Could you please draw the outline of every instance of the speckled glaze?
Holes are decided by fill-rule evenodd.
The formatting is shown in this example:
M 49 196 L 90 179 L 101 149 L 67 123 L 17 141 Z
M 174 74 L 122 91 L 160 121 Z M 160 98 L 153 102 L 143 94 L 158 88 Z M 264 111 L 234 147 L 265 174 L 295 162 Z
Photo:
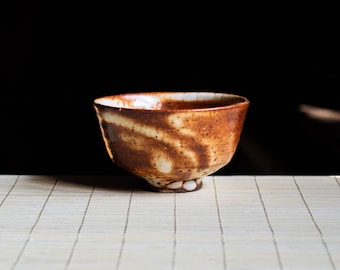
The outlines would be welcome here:
M 107 151 L 112 161 L 129 172 L 146 180 L 151 190 L 162 192 L 186 192 L 200 189 L 202 185 L 202 178 L 215 172 L 230 162 L 234 154 L 240 138 L 249 103 L 245 97 L 230 94 L 207 92 L 145 92 L 108 96 L 95 99 L 94 104 L 100 127 Z

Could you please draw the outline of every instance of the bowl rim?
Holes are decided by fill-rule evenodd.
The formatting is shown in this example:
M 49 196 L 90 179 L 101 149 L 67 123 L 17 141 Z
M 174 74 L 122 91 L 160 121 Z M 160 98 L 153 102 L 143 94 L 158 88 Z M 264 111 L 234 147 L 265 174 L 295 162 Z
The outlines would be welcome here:
M 248 106 L 250 102 L 249 99 L 244 96 L 237 94 L 227 92 L 207 91 L 146 91 L 142 91 L 140 92 L 129 92 L 109 95 L 99 96 L 93 100 L 93 104 L 95 107 L 99 107 L 108 109 L 112 109 L 122 111 L 122 110 L 135 111 L 160 112 L 189 112 L 200 111 L 223 110 L 229 108 L 244 106 Z M 227 97 L 227 96 L 240 99 L 241 100 L 232 104 L 227 104 L 222 106 L 218 106 L 190 108 L 166 108 L 158 109 L 148 108 L 121 106 L 113 106 L 99 102 L 105 99 L 109 99 L 127 96 L 150 96 L 165 95 L 190 95 L 204 95 L 221 96 Z

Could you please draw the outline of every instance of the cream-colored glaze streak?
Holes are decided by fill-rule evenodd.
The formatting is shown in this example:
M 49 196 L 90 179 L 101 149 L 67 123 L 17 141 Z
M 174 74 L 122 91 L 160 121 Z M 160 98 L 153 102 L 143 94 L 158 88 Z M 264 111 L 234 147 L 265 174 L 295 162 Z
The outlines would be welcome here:
M 192 167 L 198 166 L 198 161 L 197 156 L 195 152 L 182 146 L 182 141 L 176 138 L 171 134 L 165 131 L 160 129 L 156 130 L 154 127 L 145 125 L 146 124 L 141 124 L 127 117 L 119 115 L 118 113 L 114 113 L 104 112 L 102 115 L 104 121 L 116 125 L 129 129 L 133 129 L 135 133 L 136 132 L 146 137 L 155 139 L 171 146 L 177 149 L 179 153 L 182 152 L 192 163 Z
M 188 127 L 188 123 L 193 119 L 195 119 L 194 115 L 186 113 L 172 113 L 168 118 L 168 124 L 174 128 L 175 128 L 178 133 L 183 135 L 189 137 L 193 138 L 197 136 L 197 133 L 201 133 L 199 144 L 204 147 L 207 152 L 207 157 L 208 166 L 213 166 L 217 164 L 221 164 L 224 163 L 224 160 L 220 160 L 226 157 L 223 155 L 217 155 L 219 152 L 217 146 L 220 140 L 219 138 L 215 138 L 210 135 L 202 135 L 205 133 L 209 134 L 210 128 L 201 123 L 210 123 L 207 121 L 197 122 L 196 127 L 194 125 L 194 131 Z M 235 133 L 231 133 L 226 139 L 231 140 L 228 144 L 232 145 L 231 141 L 235 140 Z M 208 116 L 202 114 L 200 117 L 202 118 Z M 209 119 L 214 117 L 209 114 Z
M 168 124 L 174 128 L 176 128 L 178 133 L 182 134 L 184 136 L 190 137 L 194 137 L 198 134 L 187 127 L 186 122 L 189 122 L 191 118 L 192 120 L 194 116 L 187 113 L 175 113 L 168 116 Z M 206 147 L 207 152 L 209 152 L 208 156 L 207 157 L 209 160 L 209 165 L 213 165 L 211 164 L 210 164 L 212 159 L 214 158 L 213 146 L 211 143 L 211 138 L 207 139 L 207 138 L 202 137 L 200 143 L 201 145 Z M 206 128 L 202 127 L 201 130 Z
M 184 135 L 193 137 L 196 135 L 193 131 L 188 128 L 183 120 L 185 119 L 183 118 L 189 119 L 191 115 L 189 116 L 188 116 L 185 114 L 178 113 L 176 114 L 170 114 L 168 117 L 168 124 L 173 127 L 177 129 L 179 133 Z
M 157 170 L 162 173 L 171 173 L 171 172 L 173 168 L 173 164 L 172 160 L 167 157 L 167 156 L 160 152 L 159 153 L 155 153 L 153 156 L 153 163 L 154 163 Z
M 106 138 L 102 123 L 103 121 L 103 119 L 100 114 L 96 106 L 95 108 L 98 118 L 100 124 L 99 125 L 101 132 L 104 143 L 108 154 L 112 161 L 114 161 L 113 158 L 113 154 L 109 146 L 109 143 L 107 138 Z

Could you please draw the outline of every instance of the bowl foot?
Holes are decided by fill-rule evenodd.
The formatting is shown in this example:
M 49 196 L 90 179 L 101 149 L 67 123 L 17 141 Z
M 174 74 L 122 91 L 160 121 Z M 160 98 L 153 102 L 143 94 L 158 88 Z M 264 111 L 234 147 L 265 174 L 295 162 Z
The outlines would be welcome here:
M 202 180 L 203 179 L 199 178 L 197 179 L 190 180 L 184 181 L 176 181 L 172 182 L 166 186 L 160 187 L 156 187 L 150 184 L 146 181 L 143 182 L 143 188 L 146 190 L 155 192 L 166 193 L 182 193 L 196 191 L 202 188 Z

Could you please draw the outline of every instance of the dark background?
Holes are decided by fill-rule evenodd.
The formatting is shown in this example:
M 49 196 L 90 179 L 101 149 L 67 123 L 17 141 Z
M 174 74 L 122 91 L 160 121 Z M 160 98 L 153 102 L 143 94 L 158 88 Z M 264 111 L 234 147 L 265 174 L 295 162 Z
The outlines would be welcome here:
M 205 90 L 234 93 L 248 97 L 251 102 L 239 146 L 232 162 L 217 173 L 240 174 L 253 173 L 268 174 L 331 174 L 340 172 L 340 133 L 339 122 L 318 121 L 310 118 L 298 110 L 300 104 L 314 105 L 339 111 L 340 45 L 337 40 L 339 19 L 337 6 L 331 1 L 311 2 L 306 5 L 288 1 L 261 5 L 258 1 L 216 4 L 212 1 L 198 2 L 191 4 L 159 1 L 155 3 L 134 2 L 103 4 L 99 2 L 49 2 L 40 4 L 29 2 L 8 1 L 7 6 L 1 8 L 1 29 L 0 152 L 0 173 L 99 174 L 123 173 L 109 159 L 100 136 L 98 125 L 92 105 L 93 98 L 116 93 L 156 90 Z

